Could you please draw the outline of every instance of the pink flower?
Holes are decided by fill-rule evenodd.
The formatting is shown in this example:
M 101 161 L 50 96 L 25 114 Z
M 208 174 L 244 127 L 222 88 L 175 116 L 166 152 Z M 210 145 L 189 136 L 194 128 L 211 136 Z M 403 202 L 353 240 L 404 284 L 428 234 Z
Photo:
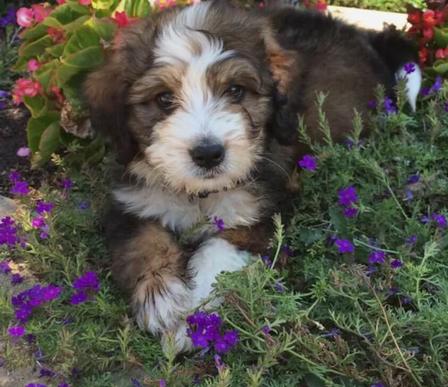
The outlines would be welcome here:
M 13 96 L 13 103 L 17 105 L 23 102 L 23 97 L 25 96 L 34 97 L 42 92 L 42 85 L 38 81 L 34 81 L 30 79 L 19 78 L 16 82 L 14 88 L 12 92 Z
M 26 147 L 22 147 L 18 149 L 16 154 L 20 157 L 28 157 L 31 153 L 31 152 L 30 148 Z
M 39 69 L 41 65 L 36 59 L 30 59 L 27 64 L 27 68 L 29 72 L 33 72 Z
M 59 87 L 55 86 L 53 86 L 49 89 L 56 98 L 57 102 L 61 105 L 64 103 L 65 99 L 64 95 L 63 95 L 62 91 Z
M 91 0 L 79 0 L 79 4 L 87 6 L 91 4 Z
M 114 22 L 120 27 L 124 27 L 128 25 L 130 21 L 125 11 L 121 12 L 115 12 L 115 14 L 113 18 Z
M 47 6 L 43 4 L 33 4 L 31 7 L 34 13 L 34 17 L 36 22 L 38 23 L 43 21 L 51 12 L 52 11 L 51 7 Z
M 30 27 L 34 22 L 34 13 L 32 9 L 30 8 L 22 7 L 17 10 L 16 14 L 17 24 L 22 27 Z
M 56 0 L 57 4 L 61 5 L 64 4 L 65 4 L 65 0 Z

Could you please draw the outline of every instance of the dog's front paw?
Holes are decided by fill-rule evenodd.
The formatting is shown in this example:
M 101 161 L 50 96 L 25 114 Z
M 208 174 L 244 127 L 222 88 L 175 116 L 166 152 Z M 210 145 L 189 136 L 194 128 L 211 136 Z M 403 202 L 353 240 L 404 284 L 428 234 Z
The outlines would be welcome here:
M 190 338 L 187 334 L 187 324 L 184 322 L 180 322 L 178 326 L 175 328 L 164 332 L 161 340 L 162 348 L 164 353 L 174 353 L 191 352 L 194 348 L 192 342 Z
M 147 330 L 153 334 L 161 334 L 165 332 L 175 331 L 178 326 L 185 320 L 186 314 L 192 307 L 192 302 L 191 291 L 184 281 L 176 277 L 158 276 L 151 276 L 151 278 L 140 280 L 134 292 L 133 303 L 138 326 L 142 329 Z

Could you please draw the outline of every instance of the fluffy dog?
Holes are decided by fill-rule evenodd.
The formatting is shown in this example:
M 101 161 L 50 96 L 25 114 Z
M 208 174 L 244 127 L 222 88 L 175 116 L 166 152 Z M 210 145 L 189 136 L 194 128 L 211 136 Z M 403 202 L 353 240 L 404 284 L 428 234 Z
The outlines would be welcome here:
M 378 83 L 391 93 L 401 67 L 407 62 L 417 60 L 414 47 L 394 31 L 379 33 L 357 29 L 323 15 L 286 9 L 252 13 L 220 2 L 204 2 L 190 7 L 171 9 L 147 18 L 122 30 L 104 65 L 88 77 L 86 88 L 93 126 L 107 133 L 115 143 L 120 160 L 126 166 L 126 173 L 113 193 L 114 203 L 107 225 L 114 278 L 129 293 L 138 325 L 154 334 L 172 334 L 179 350 L 188 349 L 190 344 L 185 331 L 184 316 L 210 295 L 216 276 L 223 271 L 235 271 L 246 265 L 250 254 L 265 251 L 270 236 L 272 215 L 276 212 L 287 213 L 292 194 L 288 182 L 297 157 L 305 148 L 297 140 L 298 113 L 304 116 L 311 138 L 319 140 L 315 98 L 318 91 L 328 93 L 325 109 L 335 140 L 340 140 L 351 127 L 354 108 L 363 115 Z M 408 78 L 408 97 L 413 107 L 420 83 L 420 72 L 417 68 Z M 224 232 L 213 221 L 224 223 Z M 218 301 L 209 301 L 209 307 Z

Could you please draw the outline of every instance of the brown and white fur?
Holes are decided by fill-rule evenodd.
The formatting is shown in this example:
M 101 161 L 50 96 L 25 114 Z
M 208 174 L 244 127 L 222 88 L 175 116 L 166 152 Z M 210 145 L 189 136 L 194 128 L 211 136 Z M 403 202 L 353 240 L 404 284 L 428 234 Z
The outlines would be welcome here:
M 215 278 L 220 272 L 238 270 L 248 263 L 250 254 L 265 251 L 271 232 L 271 215 L 276 212 L 286 212 L 290 203 L 289 179 L 297 156 L 306 149 L 296 140 L 297 114 L 304 115 L 311 136 L 318 141 L 315 101 L 316 91 L 328 92 L 326 111 L 335 139 L 342 139 L 351 125 L 354 107 L 363 115 L 378 83 L 391 92 L 395 75 L 403 64 L 415 58 L 415 53 L 410 44 L 393 31 L 378 33 L 358 30 L 322 15 L 288 9 L 268 13 L 253 13 L 219 2 L 204 2 L 193 6 L 168 10 L 142 20 L 122 30 L 104 65 L 88 77 L 86 88 L 93 125 L 107 133 L 115 143 L 120 160 L 126 167 L 126 173 L 113 193 L 114 203 L 106 223 L 112 257 L 112 271 L 117 282 L 129 292 L 138 325 L 154 334 L 173 335 L 179 351 L 190 347 L 183 322 L 185 315 L 210 295 Z M 415 91 L 420 81 L 418 72 L 408 84 L 411 104 L 415 104 Z M 220 232 L 212 223 L 217 218 L 224 220 L 225 230 Z M 190 238 L 179 238 L 187 232 Z

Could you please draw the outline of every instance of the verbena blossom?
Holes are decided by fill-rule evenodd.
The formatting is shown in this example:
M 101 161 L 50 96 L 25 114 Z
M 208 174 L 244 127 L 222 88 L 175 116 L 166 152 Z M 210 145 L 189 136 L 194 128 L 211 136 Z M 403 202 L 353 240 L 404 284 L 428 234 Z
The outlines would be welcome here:
M 17 273 L 13 273 L 11 277 L 11 283 L 12 285 L 16 285 L 21 283 L 24 281 L 24 277 L 21 274 Z
M 343 188 L 338 191 L 338 195 L 339 199 L 338 203 L 343 206 L 348 207 L 354 204 L 358 201 L 358 197 L 356 189 L 354 186 L 348 186 L 350 187 Z
M 284 293 L 285 291 L 285 287 L 280 281 L 276 281 L 274 285 L 274 290 L 279 293 Z
M 358 213 L 358 209 L 354 207 L 348 207 L 343 209 L 343 215 L 347 218 L 355 218 Z
M 401 260 L 397 259 L 393 259 L 390 263 L 391 268 L 393 269 L 397 269 L 402 267 L 403 266 L 403 262 Z
M 213 220 L 213 224 L 217 230 L 218 231 L 224 231 L 225 227 L 225 225 L 224 220 L 216 216 L 214 216 Z
M 69 178 L 66 178 L 61 181 L 61 187 L 66 191 L 68 191 L 72 189 L 73 185 L 73 181 Z
M 229 330 L 223 331 L 222 326 L 222 321 L 218 314 L 214 313 L 209 313 L 201 311 L 198 311 L 187 317 L 186 321 L 189 327 L 187 330 L 187 334 L 191 339 L 194 347 L 199 348 L 210 349 L 213 347 L 217 353 L 225 353 L 231 350 L 239 341 L 239 336 L 237 330 Z
M 374 110 L 377 108 L 377 101 L 374 99 L 368 101 L 367 106 L 369 109 Z
M 39 377 L 51 377 L 55 376 L 55 372 L 47 368 L 41 368 L 39 372 Z
M 410 236 L 405 239 L 405 243 L 409 246 L 414 246 L 417 241 L 417 237 L 416 235 L 412 235 Z
M 62 288 L 52 285 L 43 286 L 37 283 L 36 285 L 12 297 L 11 301 L 15 311 L 15 316 L 17 320 L 23 323 L 27 322 L 31 316 L 34 309 L 45 303 L 52 301 L 58 298 L 62 292 Z
M 8 27 L 6 26 L 10 25 L 16 24 L 16 11 L 13 7 L 9 7 L 6 13 L 6 15 L 0 18 L 0 27 L 3 28 Z
M 394 114 L 398 112 L 398 109 L 396 105 L 392 99 L 388 97 L 385 97 L 384 102 L 384 109 L 387 114 Z
M 8 176 L 10 181 L 12 185 L 10 189 L 10 193 L 20 196 L 26 196 L 29 192 L 29 186 L 27 182 L 23 180 L 20 173 L 16 171 L 11 171 Z
M 335 244 L 337 247 L 339 252 L 342 253 L 353 253 L 355 249 L 355 248 L 351 241 L 344 239 L 337 239 L 335 240 Z
M 432 213 L 432 219 L 436 224 L 438 228 L 442 228 L 443 229 L 448 227 L 448 222 L 445 216 L 441 214 L 434 213 L 433 215 Z
M 4 260 L 0 262 L 0 273 L 7 274 L 9 274 L 11 272 L 11 268 L 9 262 L 9 261 Z
M 97 294 L 100 289 L 100 282 L 98 277 L 96 273 L 89 271 L 75 279 L 72 286 L 75 290 L 75 291 L 70 300 L 71 305 L 77 305 L 85 302 L 91 299 L 93 294 Z
M 11 247 L 15 246 L 17 244 L 21 242 L 20 238 L 17 233 L 17 229 L 15 225 L 15 221 L 10 217 L 5 217 L 0 220 L 0 246 L 5 245 Z
M 368 260 L 370 264 L 382 264 L 386 261 L 385 260 L 386 255 L 384 251 L 374 250 L 376 251 L 371 252 L 368 257 Z
M 14 337 L 22 337 L 25 333 L 25 329 L 24 327 L 19 325 L 20 326 L 13 326 L 8 328 L 8 332 L 9 336 Z
M 36 207 L 35 209 L 38 214 L 50 213 L 54 207 L 54 204 L 50 202 L 46 202 L 41 200 L 39 200 L 36 205 Z
M 26 387 L 47 387 L 47 385 L 38 383 L 30 383 L 25 386 Z
M 316 158 L 313 155 L 307 154 L 303 156 L 302 159 L 297 162 L 297 165 L 303 169 L 313 172 L 317 169 L 317 162 Z
M 410 74 L 416 71 L 416 65 L 414 63 L 410 62 L 405 64 L 404 64 L 403 68 L 406 73 L 406 74 Z

